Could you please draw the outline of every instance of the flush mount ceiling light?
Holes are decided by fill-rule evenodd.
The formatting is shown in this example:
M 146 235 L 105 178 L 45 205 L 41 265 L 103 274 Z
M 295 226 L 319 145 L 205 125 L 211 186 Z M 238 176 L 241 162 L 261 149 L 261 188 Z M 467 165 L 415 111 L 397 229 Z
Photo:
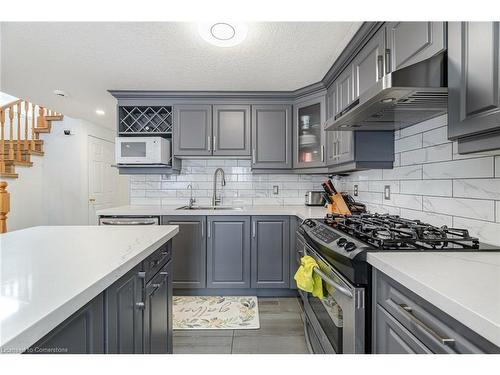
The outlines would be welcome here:
M 200 23 L 198 26 L 198 30 L 200 35 L 203 39 L 211 44 L 221 47 L 230 47 L 238 45 L 246 38 L 247 32 L 247 24 L 241 23 L 213 22 L 211 23 Z
M 106 115 L 105 114 L 105 112 L 101 109 L 96 109 L 95 113 L 100 116 Z

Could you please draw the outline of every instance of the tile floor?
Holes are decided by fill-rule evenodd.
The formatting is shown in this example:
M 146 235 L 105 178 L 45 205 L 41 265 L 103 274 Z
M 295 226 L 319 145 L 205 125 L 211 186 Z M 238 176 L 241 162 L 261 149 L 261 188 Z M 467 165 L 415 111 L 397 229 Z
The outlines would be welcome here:
M 301 313 L 301 308 L 297 298 L 259 298 L 260 330 L 174 330 L 173 345 L 174 354 L 308 354 L 304 334 L 304 328 Z

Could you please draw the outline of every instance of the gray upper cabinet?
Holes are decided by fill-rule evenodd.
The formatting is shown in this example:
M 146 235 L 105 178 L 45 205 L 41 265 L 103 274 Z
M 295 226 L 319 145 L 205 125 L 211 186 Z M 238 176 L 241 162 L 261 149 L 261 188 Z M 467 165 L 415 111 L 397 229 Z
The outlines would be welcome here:
M 449 96 L 448 119 L 448 134 L 450 139 L 458 139 L 458 152 L 463 153 L 500 149 L 500 47 L 499 22 L 449 22 L 448 27 L 448 76 Z
M 250 106 L 246 105 L 213 105 L 213 155 L 218 156 L 250 156 L 251 152 L 251 133 L 250 110 Z
M 173 155 L 178 156 L 195 156 L 212 155 L 212 105 L 176 105 L 174 108 L 173 145 Z
M 294 155 L 294 168 L 320 167 L 324 166 L 326 157 L 325 152 L 325 132 L 323 129 L 323 125 L 326 119 L 325 96 L 321 96 L 316 98 L 302 101 L 294 106 L 294 131 L 293 135 Z
M 431 57 L 446 48 L 445 33 L 445 22 L 391 22 L 386 25 L 387 37 L 387 45 L 388 53 L 386 61 L 386 72 L 390 72 L 413 64 Z
M 381 28 L 377 33 L 363 48 L 353 60 L 353 67 L 354 75 L 353 79 L 354 83 L 354 87 L 353 98 L 356 99 L 379 81 L 383 77 L 384 73 L 385 39 L 385 29 Z
M 354 76 L 354 72 L 353 65 L 349 65 L 340 75 L 336 81 L 336 89 L 337 109 L 336 114 L 344 110 L 353 102 L 354 98 L 354 84 L 353 80 Z
M 252 216 L 252 242 L 251 259 L 252 263 L 251 288 L 289 288 L 290 256 L 289 240 L 290 233 L 290 220 L 288 216 Z
M 290 105 L 254 105 L 252 108 L 252 168 L 257 169 L 288 169 L 292 167 L 292 114 Z
M 208 241 L 207 252 L 207 288 L 250 288 L 250 216 L 209 216 L 207 219 L 207 237 Z
M 106 330 L 107 353 L 118 354 L 132 354 L 143 353 L 143 310 L 140 304 L 143 300 L 143 291 L 145 280 L 145 272 L 142 271 L 142 266 L 138 266 L 133 269 L 114 283 L 105 291 L 106 301 L 106 313 L 108 317 L 108 322 Z
M 172 239 L 173 285 L 174 288 L 206 288 L 206 216 L 167 216 L 162 218 L 162 223 L 166 225 L 179 225 L 179 233 Z

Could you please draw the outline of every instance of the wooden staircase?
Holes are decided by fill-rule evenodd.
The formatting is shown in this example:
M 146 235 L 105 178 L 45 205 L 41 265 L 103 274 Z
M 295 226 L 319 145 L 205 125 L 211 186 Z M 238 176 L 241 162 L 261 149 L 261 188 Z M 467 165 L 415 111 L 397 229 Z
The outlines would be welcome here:
M 50 133 L 53 121 L 62 121 L 64 117 L 62 114 L 48 110 L 41 106 L 37 106 L 26 101 L 20 99 L 0 107 L 0 178 L 19 178 L 16 167 L 31 167 L 33 164 L 31 157 L 33 155 L 44 156 L 43 142 L 40 138 L 40 134 Z M 9 137 L 5 136 L 7 129 L 9 133 Z

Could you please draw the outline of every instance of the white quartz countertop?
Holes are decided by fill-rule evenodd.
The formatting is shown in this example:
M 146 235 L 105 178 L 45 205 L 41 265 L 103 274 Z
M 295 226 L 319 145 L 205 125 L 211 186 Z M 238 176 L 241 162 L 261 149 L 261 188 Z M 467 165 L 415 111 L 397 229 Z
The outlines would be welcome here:
M 32 345 L 66 319 L 178 233 L 178 226 L 130 226 L 124 227 L 110 226 L 39 226 L 0 235 L 0 352 L 21 352 Z
M 296 205 L 286 206 L 250 206 L 232 210 L 176 210 L 180 205 L 174 206 L 132 205 L 110 208 L 97 211 L 97 215 L 136 216 L 151 216 L 174 215 L 247 215 L 281 215 L 296 216 L 301 219 L 312 218 L 324 218 L 327 212 L 324 207 L 312 207 Z
M 429 302 L 496 345 L 500 347 L 500 252 L 483 252 L 423 253 L 384 252 L 380 253 L 368 253 L 367 259 L 370 264 Z

